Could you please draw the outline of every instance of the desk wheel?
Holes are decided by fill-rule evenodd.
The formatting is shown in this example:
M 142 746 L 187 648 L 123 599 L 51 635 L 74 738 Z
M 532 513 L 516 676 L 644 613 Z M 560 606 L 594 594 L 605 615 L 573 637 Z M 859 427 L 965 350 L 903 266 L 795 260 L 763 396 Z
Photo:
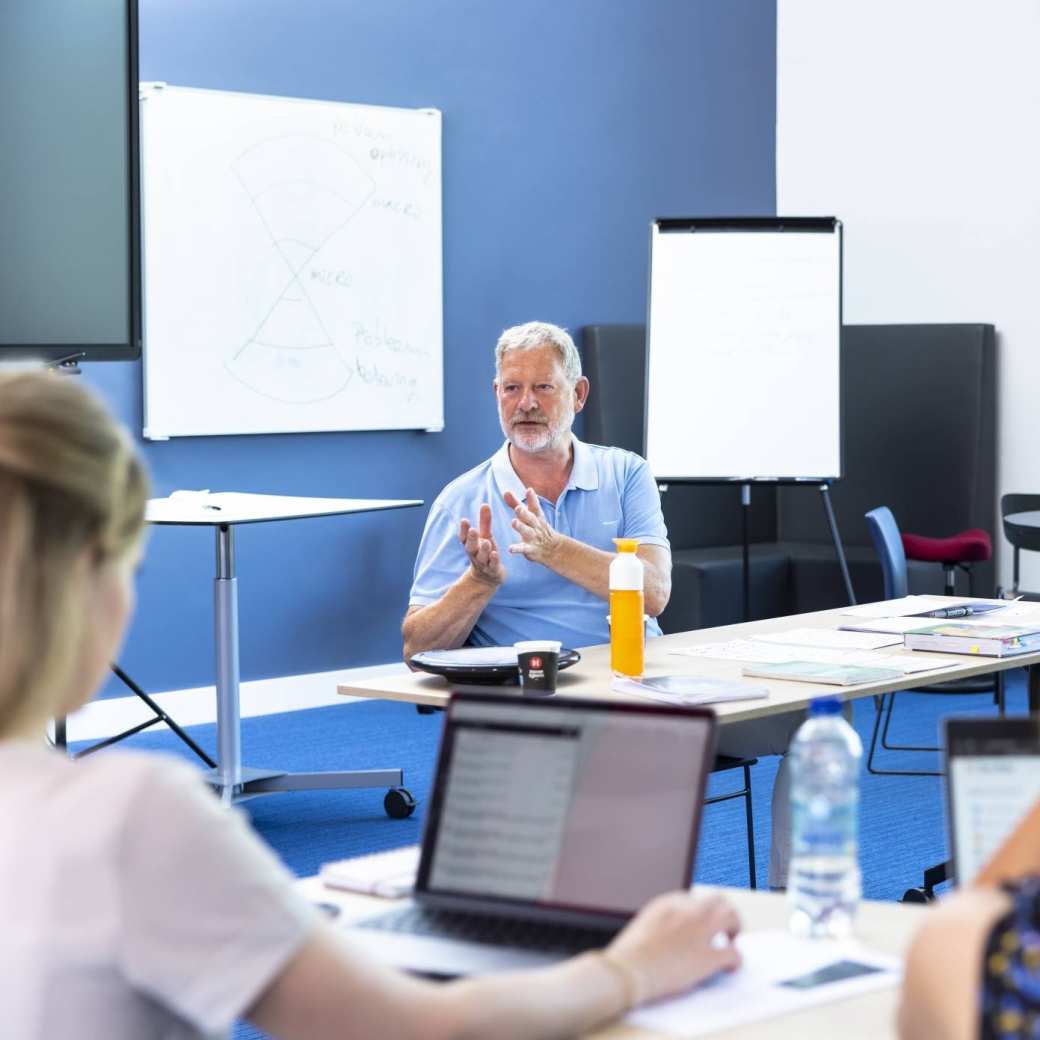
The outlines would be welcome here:
M 404 819 L 412 815 L 417 805 L 416 800 L 410 792 L 403 788 L 390 788 L 384 798 L 384 809 L 388 816 L 394 819 Z
M 920 904 L 926 904 L 932 902 L 935 898 L 934 894 L 930 893 L 923 888 L 912 888 L 905 891 L 900 901 L 901 903 Z

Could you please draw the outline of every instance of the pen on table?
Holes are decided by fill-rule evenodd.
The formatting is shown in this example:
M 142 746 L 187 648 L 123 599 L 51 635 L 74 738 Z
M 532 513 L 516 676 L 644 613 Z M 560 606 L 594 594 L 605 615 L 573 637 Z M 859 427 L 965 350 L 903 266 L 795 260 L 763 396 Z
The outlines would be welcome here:
M 983 604 L 978 606 L 966 605 L 957 607 L 943 608 L 928 612 L 920 616 L 932 618 L 955 618 L 990 612 L 1002 608 L 1003 604 Z M 1019 596 L 1012 600 L 1005 601 L 1009 603 L 1016 602 L 1023 597 Z
M 976 613 L 986 612 L 969 606 L 944 608 L 931 611 L 921 616 L 931 618 L 944 619 L 957 618 L 972 615 Z

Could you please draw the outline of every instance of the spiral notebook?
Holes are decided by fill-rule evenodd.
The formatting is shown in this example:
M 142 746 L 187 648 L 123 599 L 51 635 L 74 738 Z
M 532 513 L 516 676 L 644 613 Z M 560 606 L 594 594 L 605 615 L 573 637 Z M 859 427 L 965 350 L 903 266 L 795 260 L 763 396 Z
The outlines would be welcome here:
M 615 677 L 612 683 L 612 689 L 617 692 L 634 694 L 669 703 L 691 706 L 764 698 L 769 698 L 768 687 L 743 682 L 678 674 L 673 675 L 634 677 Z

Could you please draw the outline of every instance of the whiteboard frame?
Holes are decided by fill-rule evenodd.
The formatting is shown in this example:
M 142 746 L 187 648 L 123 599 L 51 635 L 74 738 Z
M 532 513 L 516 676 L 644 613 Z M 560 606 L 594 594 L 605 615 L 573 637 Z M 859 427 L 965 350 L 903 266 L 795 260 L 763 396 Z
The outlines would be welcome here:
M 645 385 L 643 438 L 644 454 L 648 447 L 650 400 L 651 313 L 653 270 L 653 238 L 655 230 L 659 233 L 731 233 L 792 231 L 836 234 L 838 238 L 838 295 L 838 474 L 825 476 L 813 475 L 780 477 L 749 474 L 735 474 L 731 476 L 698 477 L 687 475 L 678 476 L 654 473 L 655 480 L 663 484 L 744 485 L 780 486 L 785 485 L 829 485 L 844 478 L 845 464 L 845 369 L 842 342 L 843 316 L 843 224 L 837 217 L 711 217 L 657 218 L 651 222 L 649 232 L 645 368 L 644 375 Z
M 444 342 L 444 211 L 443 114 L 440 109 L 428 106 L 413 107 L 374 104 L 337 99 L 276 95 L 266 93 L 186 86 L 160 81 L 142 81 L 138 86 L 139 107 L 138 122 L 138 162 L 141 205 L 140 235 L 141 301 L 140 307 L 142 379 L 142 436 L 145 440 L 162 441 L 185 437 L 276 436 L 297 434 L 411 432 L 440 433 L 445 427 Z M 351 108 L 427 115 L 436 118 L 438 126 L 438 201 L 440 229 L 437 256 L 438 264 L 437 277 L 440 290 L 438 302 L 440 329 L 440 383 L 438 389 L 439 408 L 434 424 L 401 425 L 397 424 L 344 427 L 340 425 L 317 424 L 303 427 L 287 426 L 279 429 L 230 431 L 205 428 L 184 429 L 165 429 L 166 424 L 151 425 L 149 419 L 149 379 L 147 293 L 147 212 L 144 181 L 146 104 L 151 98 L 160 96 L 165 92 L 178 94 L 215 95 L 297 104 L 301 106 L 338 105 Z

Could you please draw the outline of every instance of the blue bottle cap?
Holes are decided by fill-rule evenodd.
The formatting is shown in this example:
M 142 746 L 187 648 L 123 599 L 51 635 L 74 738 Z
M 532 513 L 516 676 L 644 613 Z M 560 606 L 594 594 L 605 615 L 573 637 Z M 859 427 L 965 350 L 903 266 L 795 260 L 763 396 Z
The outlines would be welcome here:
M 842 706 L 842 702 L 840 698 L 836 696 L 825 696 L 812 699 L 810 706 L 810 717 L 833 715 L 841 714 Z

